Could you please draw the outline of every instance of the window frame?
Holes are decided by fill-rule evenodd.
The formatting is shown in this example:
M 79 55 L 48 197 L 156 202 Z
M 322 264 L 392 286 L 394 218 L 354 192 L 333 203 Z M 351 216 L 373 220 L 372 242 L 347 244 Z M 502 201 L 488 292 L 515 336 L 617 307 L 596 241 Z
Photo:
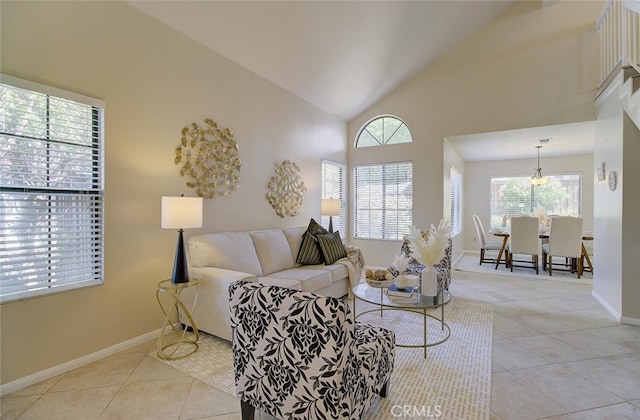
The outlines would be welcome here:
M 6 184 L 0 184 L 0 257 L 5 262 L 0 267 L 1 280 L 0 303 L 11 302 L 104 283 L 104 117 L 106 105 L 102 100 L 2 74 L 0 74 L 0 83 L 19 94 L 21 89 L 29 91 L 25 96 L 44 98 L 45 119 L 31 125 L 46 133 L 40 134 L 12 131 L 9 126 L 1 125 L 0 156 L 17 168 L 29 169 L 29 163 L 21 165 L 15 161 L 21 149 L 17 146 L 21 141 L 42 145 L 48 150 L 60 149 L 57 153 L 47 154 L 33 171 L 29 176 L 19 177 L 5 176 Z M 49 166 L 60 165 L 62 175 L 56 174 L 60 182 L 43 181 L 40 171 L 49 174 Z M 37 108 L 27 108 L 22 118 L 29 117 Z M 70 114 L 70 109 L 83 115 L 71 124 L 70 117 L 78 118 L 78 114 Z M 41 232 L 51 232 L 46 240 L 37 237 Z M 73 124 L 85 124 L 84 134 Z M 10 113 L 0 112 L 0 118 Z M 55 116 L 57 111 L 58 121 L 48 115 Z M 43 214 L 49 215 L 43 222 Z
M 366 239 L 392 241 L 401 241 L 405 235 L 409 234 L 409 229 L 413 222 L 413 161 L 400 161 L 396 162 L 388 162 L 354 165 L 353 169 L 354 189 L 354 218 L 353 235 L 354 239 Z M 410 203 L 409 209 L 387 209 L 386 202 L 388 185 L 384 181 L 385 176 L 389 177 L 393 176 L 392 171 L 385 168 L 390 167 L 399 167 L 395 171 L 399 171 L 401 165 L 409 165 L 410 176 L 402 178 L 398 178 L 396 183 L 391 185 L 395 185 L 397 191 L 404 182 L 411 185 Z M 381 172 L 381 208 L 375 208 L 360 206 L 360 195 L 358 183 L 359 179 L 364 175 L 359 175 L 358 170 L 366 168 L 373 169 L 380 168 Z M 369 219 L 367 234 L 359 231 L 359 212 L 369 212 L 368 221 Z M 391 219 L 395 219 L 395 235 L 387 234 L 387 227 L 384 220 L 389 220 L 388 213 L 395 213 L 395 217 L 391 216 Z M 373 219 L 379 219 L 380 225 L 377 229 L 379 229 L 380 235 L 372 235 L 371 223 Z M 408 213 L 408 220 L 404 221 L 407 226 L 401 227 L 400 211 Z M 365 195 L 362 199 L 371 204 L 373 194 L 371 192 Z M 380 212 L 381 216 L 378 218 L 370 216 L 372 212 Z M 400 195 L 399 191 L 396 192 L 396 196 Z
M 383 114 L 374 117 L 369 120 L 359 129 L 354 142 L 354 148 L 360 148 L 384 146 L 411 143 L 413 140 L 413 136 L 407 123 L 397 116 L 389 114 Z M 388 139 L 384 142 L 384 119 L 388 119 L 386 118 L 398 121 L 400 125 Z M 397 131 L 402 127 L 406 127 L 409 135 L 409 140 L 396 143 L 389 143 Z M 381 119 L 383 120 L 382 142 L 374 136 L 367 128 L 371 126 Z M 379 144 L 372 144 L 368 145 L 360 144 L 361 137 L 364 132 L 368 132 Z
M 450 204 L 451 230 L 450 234 L 452 238 L 462 233 L 463 207 L 462 198 L 463 192 L 463 177 L 462 173 L 452 166 L 450 168 L 450 198 L 451 202 Z
M 577 197 L 566 204 L 569 208 L 573 207 L 577 208 L 577 212 L 564 211 L 556 209 L 552 211 L 545 209 L 546 214 L 551 214 L 563 216 L 572 216 L 581 217 L 583 209 L 582 199 L 584 194 L 583 189 L 583 172 L 574 171 L 563 173 L 556 173 L 544 174 L 551 181 L 546 184 L 540 185 L 534 185 L 530 183 L 531 176 L 527 175 L 490 176 L 489 197 L 489 223 L 490 229 L 502 229 L 506 227 L 508 222 L 509 217 L 521 214 L 532 215 L 536 213 L 540 201 L 536 199 L 535 192 L 548 187 L 558 178 L 575 176 L 578 178 L 574 182 L 577 189 Z M 529 195 L 528 204 L 521 206 L 520 213 L 507 210 L 499 210 L 502 216 L 498 212 L 495 198 L 499 191 L 495 191 L 494 180 L 501 180 L 503 179 L 507 180 L 512 179 L 529 185 Z M 568 179 L 566 188 L 570 188 L 570 182 Z M 506 185 L 507 181 L 503 181 L 503 185 Z M 526 207 L 526 211 L 522 210 Z M 559 179 L 558 182 L 563 182 Z

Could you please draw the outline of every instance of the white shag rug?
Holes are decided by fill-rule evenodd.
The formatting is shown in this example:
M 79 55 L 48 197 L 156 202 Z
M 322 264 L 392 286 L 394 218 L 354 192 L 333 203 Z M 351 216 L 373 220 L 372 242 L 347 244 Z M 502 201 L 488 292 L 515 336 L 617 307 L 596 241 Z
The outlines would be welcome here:
M 373 419 L 403 417 L 426 418 L 431 417 L 481 420 L 490 418 L 491 373 L 492 365 L 492 335 L 493 311 L 491 305 L 454 297 L 449 305 L 445 305 L 445 319 L 451 330 L 450 338 L 442 344 L 428 348 L 426 360 L 422 348 L 406 348 L 396 347 L 396 358 L 387 398 L 374 398 L 365 418 Z M 179 360 L 161 360 L 169 365 L 232 396 L 236 396 L 230 342 L 202 332 L 200 336 L 198 352 Z M 403 344 L 418 344 L 422 342 L 423 330 L 422 315 L 398 310 L 386 310 L 381 321 L 379 311 L 363 315 L 357 319 L 371 324 L 382 325 L 396 332 L 396 342 Z M 437 321 L 428 317 L 428 343 L 442 338 L 441 324 Z M 364 311 L 367 304 L 359 301 L 355 305 L 358 313 Z M 440 316 L 440 310 L 431 310 L 431 314 Z M 155 351 L 149 354 L 157 358 Z

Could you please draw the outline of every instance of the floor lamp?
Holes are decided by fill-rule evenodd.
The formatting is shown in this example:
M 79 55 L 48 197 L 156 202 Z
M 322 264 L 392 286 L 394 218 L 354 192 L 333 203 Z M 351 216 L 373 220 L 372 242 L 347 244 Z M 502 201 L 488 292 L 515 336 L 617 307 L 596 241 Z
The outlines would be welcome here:
M 332 220 L 332 216 L 339 216 L 341 208 L 341 201 L 338 199 L 321 199 L 321 214 L 324 216 L 328 215 L 330 217 L 329 222 L 329 226 L 328 231 L 333 232 Z
M 183 235 L 183 229 L 188 228 L 200 228 L 203 224 L 203 199 L 199 197 L 172 197 L 162 196 L 161 223 L 161 227 L 165 229 L 178 229 L 179 234 L 177 244 L 171 283 L 176 284 L 189 282 L 186 254 L 185 249 Z

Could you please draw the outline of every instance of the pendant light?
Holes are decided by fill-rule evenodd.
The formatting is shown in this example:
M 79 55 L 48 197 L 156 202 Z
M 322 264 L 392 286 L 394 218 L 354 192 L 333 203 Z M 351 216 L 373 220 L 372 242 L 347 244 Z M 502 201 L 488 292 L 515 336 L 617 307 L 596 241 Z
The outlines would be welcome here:
M 534 173 L 530 181 L 532 185 L 542 185 L 547 183 L 548 179 L 542 176 L 542 170 L 540 166 L 540 150 L 542 147 L 542 145 L 537 145 L 539 146 L 535 146 L 538 150 L 538 163 L 537 168 L 534 169 Z

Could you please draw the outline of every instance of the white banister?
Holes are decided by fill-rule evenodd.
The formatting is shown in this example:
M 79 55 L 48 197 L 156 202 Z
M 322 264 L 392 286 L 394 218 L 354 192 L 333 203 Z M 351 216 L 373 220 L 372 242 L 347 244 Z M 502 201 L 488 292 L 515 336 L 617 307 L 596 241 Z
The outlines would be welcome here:
M 605 82 L 613 71 L 620 66 L 632 66 L 640 73 L 640 0 L 609 0 L 605 5 L 596 25 L 596 29 L 600 38 L 600 75 L 599 88 Z

